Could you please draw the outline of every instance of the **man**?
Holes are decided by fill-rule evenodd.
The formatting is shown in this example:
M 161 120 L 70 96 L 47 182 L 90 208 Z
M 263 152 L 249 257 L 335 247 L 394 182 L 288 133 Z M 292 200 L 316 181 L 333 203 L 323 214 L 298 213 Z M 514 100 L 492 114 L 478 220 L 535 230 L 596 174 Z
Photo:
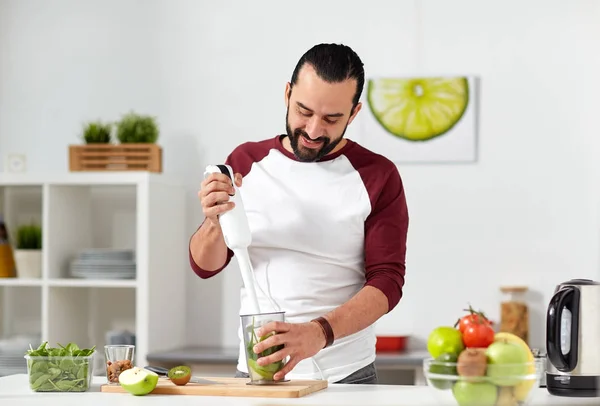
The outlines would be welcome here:
M 326 379 L 330 382 L 353 383 L 376 383 L 374 322 L 394 308 L 401 298 L 405 272 L 405 258 L 408 215 L 403 185 L 396 166 L 389 160 L 344 137 L 347 126 L 353 121 L 361 109 L 360 99 L 364 83 L 363 63 L 353 50 L 344 45 L 320 44 L 307 51 L 299 61 L 285 90 L 286 116 L 286 134 L 260 141 L 243 143 L 230 154 L 225 163 L 232 166 L 252 231 L 252 244 L 249 251 L 258 285 L 257 293 L 261 312 L 285 310 L 285 322 L 266 325 L 258 332 L 261 336 L 274 331 L 278 333 L 254 347 L 257 354 L 274 345 L 284 344 L 284 348 L 268 357 L 259 358 L 258 365 L 264 365 L 289 357 L 286 365 L 273 379 Z M 229 264 L 234 253 L 225 245 L 219 225 L 219 215 L 233 208 L 228 195 L 233 192 L 233 185 L 225 174 L 212 174 L 202 182 L 199 195 L 205 219 L 190 241 L 190 264 L 200 278 L 211 278 Z M 248 376 L 243 342 L 240 328 L 240 351 L 237 376 Z M 242 288 L 240 315 L 249 313 L 248 297 Z

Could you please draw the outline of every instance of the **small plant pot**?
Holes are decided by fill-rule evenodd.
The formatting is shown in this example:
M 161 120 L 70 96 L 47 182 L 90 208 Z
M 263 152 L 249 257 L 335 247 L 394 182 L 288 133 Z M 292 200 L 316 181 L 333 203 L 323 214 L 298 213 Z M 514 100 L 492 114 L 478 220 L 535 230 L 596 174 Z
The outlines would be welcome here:
M 42 249 L 16 249 L 14 254 L 17 273 L 18 278 L 41 278 L 42 270 Z

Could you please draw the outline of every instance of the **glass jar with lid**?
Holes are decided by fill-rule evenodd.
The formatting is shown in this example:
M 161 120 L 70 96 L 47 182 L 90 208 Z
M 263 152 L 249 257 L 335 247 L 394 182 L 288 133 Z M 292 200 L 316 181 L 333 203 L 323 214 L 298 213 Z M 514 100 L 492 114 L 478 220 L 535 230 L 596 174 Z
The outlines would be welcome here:
M 526 298 L 528 287 L 524 286 L 503 286 L 500 289 L 503 294 L 501 305 L 501 317 L 499 330 L 503 332 L 509 332 L 519 337 L 529 344 L 529 310 Z

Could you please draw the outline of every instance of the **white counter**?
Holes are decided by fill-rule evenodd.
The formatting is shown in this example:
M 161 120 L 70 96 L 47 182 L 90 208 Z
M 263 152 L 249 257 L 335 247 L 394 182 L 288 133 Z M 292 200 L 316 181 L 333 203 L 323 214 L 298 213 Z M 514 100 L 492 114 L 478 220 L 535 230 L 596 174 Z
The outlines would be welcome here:
M 244 406 L 314 405 L 319 406 L 377 405 L 412 406 L 417 405 L 440 406 L 439 399 L 432 393 L 432 389 L 426 386 L 364 385 L 350 385 L 332 384 L 325 390 L 300 398 L 291 399 L 227 397 L 150 395 L 139 397 L 126 394 L 100 393 L 99 386 L 106 381 L 104 377 L 94 377 L 93 389 L 84 393 L 34 393 L 30 391 L 27 381 L 27 375 L 13 375 L 0 378 L 0 405 L 20 406 L 27 405 L 96 406 L 179 405 Z M 566 398 L 550 396 L 545 389 L 539 388 L 531 405 L 592 405 L 599 406 L 600 398 Z

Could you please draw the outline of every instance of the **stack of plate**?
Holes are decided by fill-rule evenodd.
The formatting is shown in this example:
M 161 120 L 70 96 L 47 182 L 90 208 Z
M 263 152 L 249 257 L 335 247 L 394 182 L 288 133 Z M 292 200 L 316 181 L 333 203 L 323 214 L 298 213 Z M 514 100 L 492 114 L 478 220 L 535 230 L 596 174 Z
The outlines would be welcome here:
M 24 351 L 21 355 L 0 355 L 0 376 L 7 376 L 17 374 L 23 374 L 27 373 L 27 365 L 24 357 L 25 353 Z
M 23 335 L 9 338 L 0 339 L 0 376 L 6 376 L 16 374 L 22 374 L 27 373 L 27 365 L 24 356 L 31 344 L 36 349 L 40 342 L 40 337 L 34 336 Z
M 111 249 L 89 249 L 80 252 L 78 256 L 70 263 L 70 275 L 75 278 L 94 279 L 135 279 L 136 275 L 135 253 L 131 250 Z

